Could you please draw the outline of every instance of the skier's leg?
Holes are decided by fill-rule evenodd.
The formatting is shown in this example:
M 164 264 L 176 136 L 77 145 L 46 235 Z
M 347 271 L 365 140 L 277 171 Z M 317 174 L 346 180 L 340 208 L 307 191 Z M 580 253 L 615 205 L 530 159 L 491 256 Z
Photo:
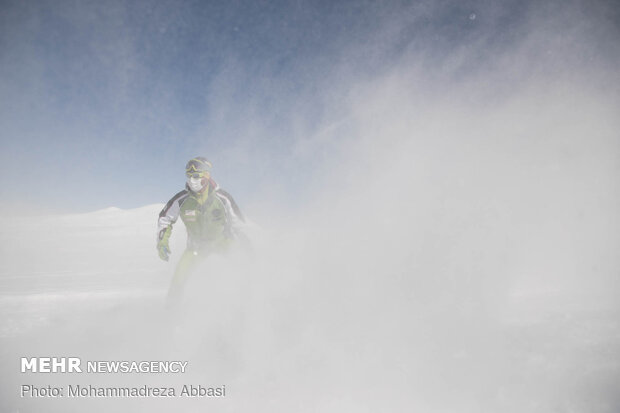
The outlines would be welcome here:
M 197 259 L 193 251 L 185 250 L 178 263 L 169 287 L 167 298 L 167 305 L 170 307 L 176 305 L 182 297 L 185 284 L 188 277 L 196 265 Z

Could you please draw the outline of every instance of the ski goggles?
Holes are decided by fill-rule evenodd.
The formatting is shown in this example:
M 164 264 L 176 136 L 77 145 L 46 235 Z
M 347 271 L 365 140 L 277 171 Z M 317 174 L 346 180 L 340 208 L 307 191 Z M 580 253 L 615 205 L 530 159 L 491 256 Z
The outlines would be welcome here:
M 191 159 L 186 165 L 186 173 L 201 172 L 208 172 L 211 168 L 212 167 L 211 163 L 205 160 L 201 159 Z
M 197 179 L 208 178 L 210 175 L 211 174 L 207 171 L 193 172 L 189 172 L 189 170 L 186 174 L 187 178 L 192 178 Z

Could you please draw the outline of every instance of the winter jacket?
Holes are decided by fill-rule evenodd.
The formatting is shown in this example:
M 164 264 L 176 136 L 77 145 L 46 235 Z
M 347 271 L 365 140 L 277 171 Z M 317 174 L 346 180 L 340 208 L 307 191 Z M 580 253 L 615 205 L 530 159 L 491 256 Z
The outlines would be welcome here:
M 195 193 L 187 187 L 170 199 L 160 213 L 158 221 L 158 243 L 162 240 L 167 241 L 170 236 L 173 226 L 180 216 L 187 229 L 187 249 L 195 251 L 215 251 L 224 249 L 234 237 L 234 227 L 244 220 L 240 211 L 232 197 L 218 186 L 213 180 L 209 180 L 208 188 L 200 193 Z

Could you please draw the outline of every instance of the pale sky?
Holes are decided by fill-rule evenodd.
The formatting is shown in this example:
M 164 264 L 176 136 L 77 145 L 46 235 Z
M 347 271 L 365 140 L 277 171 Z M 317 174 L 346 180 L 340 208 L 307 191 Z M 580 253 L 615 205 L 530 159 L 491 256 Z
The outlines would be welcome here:
M 271 201 L 294 205 L 304 201 L 307 187 L 315 185 L 321 168 L 341 155 L 333 154 L 344 138 L 356 142 L 356 125 L 348 107 L 365 85 L 396 71 L 406 84 L 416 76 L 428 94 L 449 98 L 454 85 L 466 84 L 472 76 L 490 73 L 489 101 L 516 82 L 541 74 L 537 64 L 546 55 L 545 70 L 569 72 L 589 64 L 609 68 L 617 62 L 618 8 L 611 2 L 540 3 L 529 1 L 459 1 L 437 2 L 400 1 L 378 2 L 371 1 L 305 2 L 301 1 L 237 2 L 169 1 L 4 1 L 0 6 L 0 137 L 1 146 L 0 197 L 3 204 L 63 211 L 85 211 L 113 206 L 131 208 L 165 201 L 184 186 L 183 167 L 188 158 L 202 154 L 214 162 L 214 177 L 243 204 Z M 556 50 L 537 49 L 536 42 L 523 43 L 534 24 L 539 33 L 553 32 Z M 520 59 L 514 71 L 506 70 L 511 52 Z M 573 49 L 571 43 L 578 35 L 585 46 Z M 499 67 L 502 76 L 493 77 Z

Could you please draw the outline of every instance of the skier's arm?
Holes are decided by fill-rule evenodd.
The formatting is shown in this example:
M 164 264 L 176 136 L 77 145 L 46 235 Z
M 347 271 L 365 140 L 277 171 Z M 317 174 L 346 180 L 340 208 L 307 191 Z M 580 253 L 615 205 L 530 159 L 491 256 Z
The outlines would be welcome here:
M 220 188 L 218 188 L 216 192 L 219 198 L 225 206 L 227 214 L 229 217 L 232 227 L 238 227 L 245 223 L 245 219 L 238 206 L 232 196 L 227 192 Z
M 213 203 L 213 207 L 209 213 L 210 215 L 209 236 L 211 244 L 215 249 L 225 250 L 229 247 L 233 237 L 231 225 L 231 218 L 223 201 L 217 196 Z
M 167 261 L 170 251 L 168 242 L 170 237 L 173 225 L 177 220 L 179 216 L 182 201 L 187 197 L 187 190 L 184 190 L 175 195 L 165 206 L 162 210 L 159 215 L 157 227 L 157 249 L 161 258 Z

